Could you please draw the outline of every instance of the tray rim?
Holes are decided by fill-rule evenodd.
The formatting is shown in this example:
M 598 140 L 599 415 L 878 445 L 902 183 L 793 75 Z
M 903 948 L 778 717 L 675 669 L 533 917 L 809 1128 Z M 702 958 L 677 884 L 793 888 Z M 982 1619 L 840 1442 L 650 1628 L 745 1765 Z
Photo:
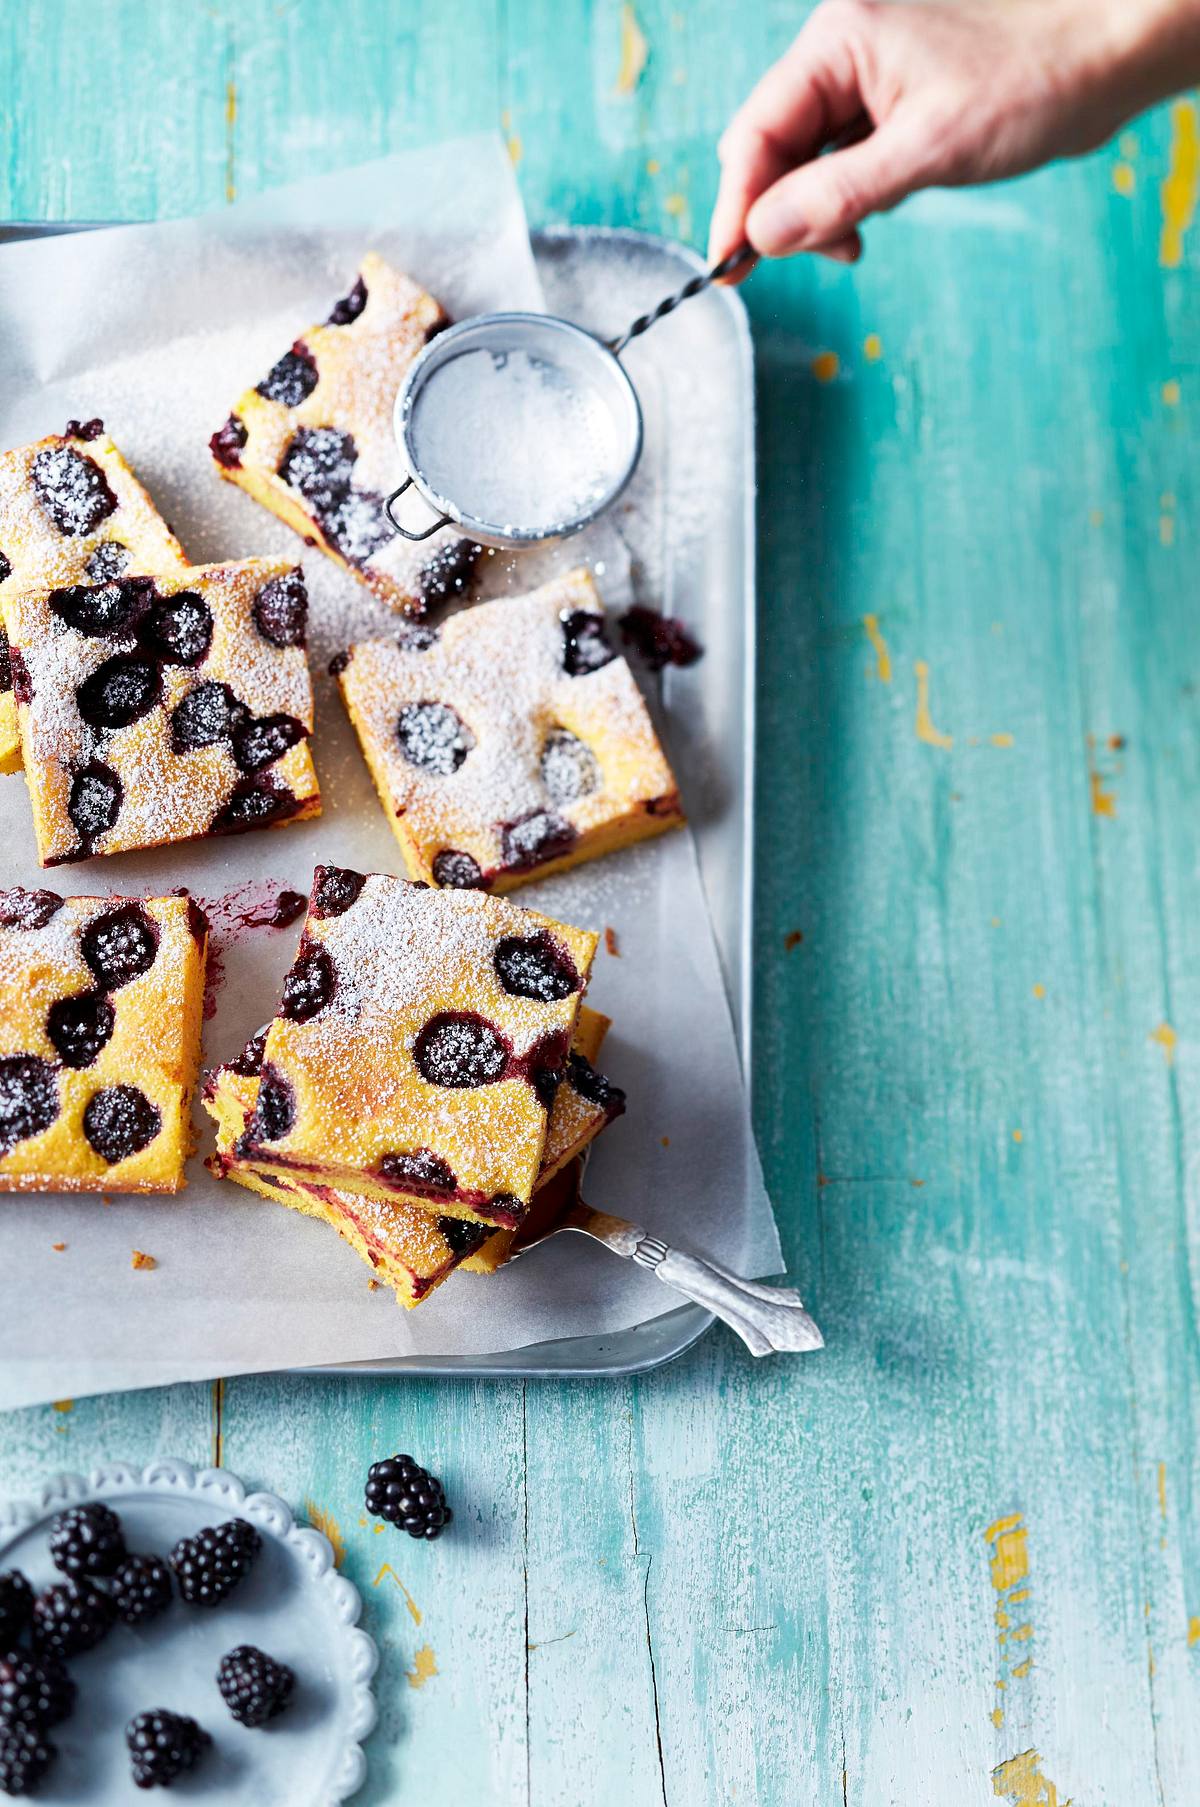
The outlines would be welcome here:
M 554 1339 L 486 1356 L 403 1356 L 280 1370 L 287 1373 L 327 1380 L 358 1376 L 380 1379 L 613 1379 L 651 1372 L 681 1358 L 699 1342 L 716 1320 L 712 1312 L 690 1303 L 628 1328 L 595 1336 Z M 741 449 L 747 475 L 743 525 L 743 575 L 745 655 L 742 677 L 742 861 L 736 965 L 724 972 L 747 1097 L 752 1100 L 755 738 L 756 720 L 756 503 L 757 487 L 755 372 L 753 342 L 747 309 L 737 288 L 711 288 L 727 314 L 742 371 L 745 404 L 741 412 Z M 620 244 L 647 248 L 676 261 L 687 277 L 707 271 L 707 262 L 693 247 L 662 235 L 631 227 L 558 223 L 530 230 L 534 256 L 567 242 Z M 144 222 L 105 220 L 11 220 L 0 223 L 0 243 L 105 229 Z M 665 1346 L 650 1352 L 619 1352 L 622 1341 L 641 1337 L 655 1326 L 668 1331 Z M 619 1353 L 606 1359 L 569 1358 L 570 1349 L 595 1344 L 612 1346 Z M 560 1361 L 526 1359 L 558 1349 L 568 1358 Z

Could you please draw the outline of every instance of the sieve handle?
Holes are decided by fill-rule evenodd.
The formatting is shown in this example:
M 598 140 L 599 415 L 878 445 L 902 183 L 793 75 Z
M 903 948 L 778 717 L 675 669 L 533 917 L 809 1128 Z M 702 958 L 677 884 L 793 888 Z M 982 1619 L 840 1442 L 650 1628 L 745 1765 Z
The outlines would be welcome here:
M 426 540 L 443 527 L 451 523 L 452 517 L 447 514 L 442 514 L 435 519 L 432 524 L 422 531 L 414 531 L 407 528 L 398 520 L 393 510 L 393 504 L 413 485 L 413 479 L 410 474 L 401 485 L 386 498 L 384 507 L 389 519 L 394 528 L 401 536 L 410 541 L 418 542 Z
M 624 334 L 608 343 L 608 349 L 618 356 L 633 339 L 644 333 L 659 320 L 715 282 L 731 274 L 757 255 L 749 245 L 743 245 L 706 272 L 690 279 L 679 291 L 663 300 L 651 311 L 638 317 Z

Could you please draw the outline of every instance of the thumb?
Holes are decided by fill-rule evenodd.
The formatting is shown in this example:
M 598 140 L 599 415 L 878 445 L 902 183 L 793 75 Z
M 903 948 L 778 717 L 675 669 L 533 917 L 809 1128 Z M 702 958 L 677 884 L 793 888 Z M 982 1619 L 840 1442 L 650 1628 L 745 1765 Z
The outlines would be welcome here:
M 746 232 L 753 249 L 773 258 L 820 248 L 848 237 L 869 214 L 893 207 L 922 183 L 922 160 L 918 141 L 905 123 L 891 118 L 858 143 L 816 158 L 777 180 L 753 205 L 747 217 Z

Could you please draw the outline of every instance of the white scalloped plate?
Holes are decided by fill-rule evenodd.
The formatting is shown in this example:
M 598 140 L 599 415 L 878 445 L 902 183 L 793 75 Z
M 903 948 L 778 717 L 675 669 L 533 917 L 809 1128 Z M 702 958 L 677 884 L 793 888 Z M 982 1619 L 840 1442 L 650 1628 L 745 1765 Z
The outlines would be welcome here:
M 76 1713 L 50 1735 L 60 1754 L 37 1796 L 39 1803 L 65 1807 L 124 1807 L 141 1796 L 133 1788 L 124 1737 L 125 1723 L 139 1710 L 161 1706 L 192 1715 L 212 1735 L 213 1747 L 164 1797 L 261 1807 L 333 1807 L 355 1793 L 366 1776 L 366 1761 L 360 1746 L 377 1719 L 371 1683 L 379 1657 L 374 1641 L 357 1626 L 362 1604 L 358 1590 L 335 1570 L 330 1542 L 315 1530 L 297 1526 L 285 1502 L 266 1492 L 247 1494 L 242 1483 L 225 1469 L 196 1470 L 182 1462 L 162 1459 L 141 1470 L 118 1462 L 84 1475 L 55 1475 L 35 1500 L 0 1503 L 0 1569 L 19 1567 L 37 1588 L 59 1578 L 49 1559 L 46 1537 L 50 1518 L 65 1505 L 98 1498 L 120 1512 L 130 1550 L 165 1554 L 179 1538 L 233 1516 L 246 1517 L 263 1535 L 263 1549 L 246 1581 L 216 1610 L 190 1608 L 176 1600 L 168 1612 L 141 1629 L 118 1626 L 98 1648 L 70 1662 L 80 1690 Z M 219 1657 L 240 1643 L 254 1643 L 295 1670 L 298 1686 L 290 1709 L 270 1726 L 251 1731 L 233 1721 L 215 1686 Z

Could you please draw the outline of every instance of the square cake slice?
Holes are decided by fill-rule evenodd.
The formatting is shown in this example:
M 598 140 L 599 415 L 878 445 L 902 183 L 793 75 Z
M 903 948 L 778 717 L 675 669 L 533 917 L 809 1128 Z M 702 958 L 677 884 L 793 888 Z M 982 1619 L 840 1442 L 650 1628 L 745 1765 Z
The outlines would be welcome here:
M 67 431 L 0 454 L 0 773 L 19 771 L 21 759 L 3 615 L 6 598 L 46 584 L 109 580 L 133 572 L 169 572 L 187 567 L 181 547 L 99 421 L 69 422 Z
M 239 1159 L 235 1150 L 256 1107 L 266 1029 L 248 1043 L 238 1060 L 214 1071 L 206 1085 L 203 1103 L 217 1125 L 216 1153 L 207 1162 L 212 1172 L 332 1226 L 406 1308 L 416 1306 L 460 1264 L 478 1272 L 493 1272 L 510 1256 L 516 1233 L 437 1214 L 433 1196 L 422 1207 L 392 1199 L 371 1199 L 292 1174 L 266 1173 Z M 531 1220 L 545 1209 L 547 1223 L 554 1217 L 555 1184 L 564 1166 L 624 1109 L 624 1094 L 599 1074 L 593 1066 L 610 1020 L 585 1005 L 580 1008 L 566 1073 L 550 1110 L 545 1147 L 529 1215 Z
M 514 1228 L 525 1215 L 542 1161 L 549 1108 L 564 1068 L 598 937 L 479 893 L 441 892 L 393 878 L 326 867 L 316 873 L 304 935 L 265 1042 L 257 1104 L 237 1153 L 261 1171 L 305 1178 L 367 1196 L 435 1206 L 438 1214 Z
M 580 568 L 522 597 L 496 600 L 453 615 L 438 629 L 414 624 L 394 637 L 356 644 L 333 662 L 341 693 L 411 875 L 440 886 L 501 891 L 661 832 L 683 821 L 678 789 L 629 666 L 607 641 L 604 610 L 590 573 Z
M 0 1191 L 176 1192 L 185 1184 L 184 1163 L 193 1146 L 190 1104 L 199 1064 L 207 930 L 205 919 L 190 898 L 61 897 L 52 891 L 15 888 L 0 892 Z
M 44 865 L 275 824 L 320 813 L 319 789 L 308 743 L 313 725 L 312 687 L 304 647 L 307 601 L 302 572 L 287 559 L 251 559 L 236 563 L 189 568 L 170 576 L 139 576 L 23 593 L 6 604 L 14 694 L 40 861 Z
M 407 476 L 394 438 L 391 413 L 403 376 L 426 342 L 449 323 L 440 304 L 374 252 L 365 255 L 354 283 L 323 322 L 308 328 L 255 386 L 244 393 L 226 422 L 209 440 L 218 474 L 238 486 L 353 575 L 389 606 L 414 614 L 469 587 L 480 547 L 447 530 L 417 546 L 396 533 L 384 510 L 385 499 Z

